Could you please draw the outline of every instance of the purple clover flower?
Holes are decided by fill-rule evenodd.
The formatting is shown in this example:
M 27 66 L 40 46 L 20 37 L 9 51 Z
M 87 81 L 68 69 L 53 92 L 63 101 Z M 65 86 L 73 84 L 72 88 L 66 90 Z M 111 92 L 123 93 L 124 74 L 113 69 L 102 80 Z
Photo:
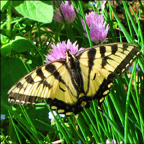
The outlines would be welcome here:
M 90 12 L 90 13 L 85 15 L 86 22 L 88 26 L 90 29 L 89 31 L 92 42 L 93 40 L 96 43 L 100 42 L 98 41 L 103 41 L 105 40 L 108 33 L 109 27 L 109 25 L 106 26 L 106 21 L 104 21 L 104 18 L 102 14 L 99 15 L 95 12 Z M 82 24 L 84 30 L 86 31 L 85 24 L 84 26 L 84 22 L 85 21 L 81 20 Z M 83 34 L 87 37 L 88 37 L 86 33 Z
M 68 24 L 72 23 L 75 19 L 76 15 L 72 4 L 71 1 L 65 1 L 65 3 L 63 2 L 58 3 L 60 4 L 60 8 L 55 8 L 54 11 L 55 15 L 54 13 L 54 20 L 61 23 L 64 23 L 63 18 L 64 17 L 65 20 L 67 24 Z M 62 18 L 61 12 L 63 15 L 63 16 Z
M 69 39 L 67 42 L 67 44 L 65 41 L 59 42 L 58 41 L 57 45 L 54 44 L 50 46 L 53 48 L 50 52 L 51 53 L 45 56 L 47 59 L 45 62 L 47 62 L 55 60 L 62 59 L 60 58 L 65 59 L 66 58 L 66 54 L 65 53 L 66 49 L 70 49 L 72 54 L 76 54 L 78 51 L 78 45 L 76 45 L 77 41 L 72 44 L 72 41 L 71 43 Z M 81 47 L 80 51 L 82 49 Z

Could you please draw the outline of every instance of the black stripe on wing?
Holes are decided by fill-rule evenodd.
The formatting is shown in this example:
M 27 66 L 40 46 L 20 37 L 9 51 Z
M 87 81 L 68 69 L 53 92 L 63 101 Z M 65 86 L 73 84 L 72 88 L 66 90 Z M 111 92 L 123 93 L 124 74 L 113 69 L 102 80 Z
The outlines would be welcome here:
M 115 70 L 114 72 L 120 75 L 126 71 L 132 64 L 134 60 L 138 57 L 139 57 L 139 55 L 143 54 L 139 51 L 138 50 L 137 48 L 133 48 L 130 52 L 126 57 L 119 65 Z M 125 45 L 125 50 L 127 48 Z
M 20 91 L 22 88 L 25 91 L 27 89 L 27 85 L 24 89 L 24 84 L 29 84 L 33 85 L 34 83 L 38 83 L 37 89 L 41 84 L 43 84 L 43 88 L 46 87 L 48 87 L 50 90 L 52 86 L 53 85 L 49 83 L 51 82 L 47 82 L 43 72 L 42 69 L 44 67 L 45 67 L 45 71 L 46 70 L 55 76 L 55 78 L 59 80 L 61 77 L 59 73 L 57 72 L 56 68 L 53 63 L 49 63 L 49 64 L 44 65 L 31 72 L 21 79 L 10 89 L 8 93 L 9 95 L 8 101 L 11 103 L 18 104 L 30 105 L 34 105 L 38 96 L 35 95 L 33 96 L 28 95 L 19 93 L 14 91 L 16 90 L 14 89 L 18 89 Z M 65 61 L 57 61 L 63 65 L 65 64 Z M 34 79 L 33 79 L 31 75 L 35 73 L 36 71 L 36 75 Z M 39 81 L 35 82 L 35 78 L 36 78 L 39 77 Z M 65 84 L 65 83 L 62 79 L 61 82 Z
M 88 82 L 88 88 L 86 92 L 86 95 L 88 93 L 90 84 L 90 75 L 92 68 L 94 65 L 94 61 L 96 53 L 96 49 L 93 48 L 89 50 L 87 54 L 88 58 L 88 66 L 89 70 L 88 75 L 88 79 L 87 84 Z

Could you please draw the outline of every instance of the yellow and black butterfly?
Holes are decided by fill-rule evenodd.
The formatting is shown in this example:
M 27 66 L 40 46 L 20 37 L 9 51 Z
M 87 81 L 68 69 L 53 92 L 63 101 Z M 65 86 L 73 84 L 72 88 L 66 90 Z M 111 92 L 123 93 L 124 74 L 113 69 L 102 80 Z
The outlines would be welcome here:
M 52 110 L 56 110 L 60 113 L 65 113 L 68 117 L 73 111 L 74 115 L 83 110 L 83 107 L 89 107 L 90 100 L 96 99 L 98 100 L 99 110 L 101 110 L 101 105 L 104 100 L 104 97 L 109 94 L 111 88 L 113 84 L 113 81 L 116 77 L 115 73 L 121 75 L 132 63 L 141 53 L 137 48 L 137 45 L 133 44 L 123 43 L 113 43 L 109 44 L 105 44 L 92 47 L 88 48 L 77 53 L 73 55 L 70 50 L 66 50 L 66 58 L 52 61 L 36 69 L 25 76 L 21 79 L 8 91 L 9 97 L 8 101 L 11 103 L 26 105 L 35 105 L 39 97 L 42 103 L 45 98 L 50 107 Z

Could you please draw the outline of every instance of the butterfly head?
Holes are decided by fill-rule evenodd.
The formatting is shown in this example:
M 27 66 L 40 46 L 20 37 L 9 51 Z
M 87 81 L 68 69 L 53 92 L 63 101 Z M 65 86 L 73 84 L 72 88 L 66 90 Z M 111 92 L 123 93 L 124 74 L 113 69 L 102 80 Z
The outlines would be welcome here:
M 75 59 L 75 56 L 72 54 L 70 49 L 66 49 L 65 53 L 66 51 L 66 60 L 67 62 L 71 61 Z

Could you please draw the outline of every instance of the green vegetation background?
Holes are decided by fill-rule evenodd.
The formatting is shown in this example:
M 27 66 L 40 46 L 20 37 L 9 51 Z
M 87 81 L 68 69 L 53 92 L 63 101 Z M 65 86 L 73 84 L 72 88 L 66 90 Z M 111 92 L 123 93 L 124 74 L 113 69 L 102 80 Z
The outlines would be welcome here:
M 144 37 L 143 39 L 144 32 L 140 25 L 142 25 L 141 21 L 144 15 L 144 9 L 143 2 L 140 0 L 133 4 L 138 4 L 139 8 L 138 12 L 134 9 L 132 7 L 130 3 L 123 0 L 121 5 L 117 0 L 116 5 L 124 17 L 123 22 L 116 11 L 116 7 L 113 7 L 107 3 L 105 10 L 101 11 L 97 6 L 80 1 L 72 1 L 74 7 L 79 9 L 75 21 L 68 26 L 57 22 L 53 20 L 53 7 L 50 1 L 1 1 L 1 114 L 5 114 L 5 118 L 1 120 L 1 143 L 51 143 L 57 140 L 65 140 L 61 143 L 92 143 L 94 144 L 100 142 L 104 144 L 108 138 L 109 141 L 116 140 L 119 144 L 122 140 L 125 143 L 144 143 L 144 62 Z M 139 45 L 139 49 L 143 53 L 134 63 L 132 72 L 127 72 L 116 79 L 110 93 L 106 98 L 103 104 L 103 114 L 100 113 L 97 108 L 97 101 L 92 101 L 90 109 L 86 109 L 78 115 L 78 119 L 73 115 L 67 118 L 65 117 L 61 119 L 59 115 L 55 116 L 55 121 L 48 120 L 48 113 L 50 110 L 47 104 L 38 104 L 34 107 L 26 107 L 18 105 L 13 105 L 8 103 L 8 91 L 11 87 L 14 84 L 22 77 L 26 74 L 44 63 L 44 55 L 47 54 L 51 44 L 61 41 L 69 39 L 73 42 L 77 41 L 80 47 L 90 47 L 90 45 L 96 45 L 90 41 L 92 40 L 86 38 L 83 33 L 84 33 L 80 20 L 87 11 L 95 11 L 99 13 L 102 12 L 110 28 L 108 35 L 108 42 L 121 42 L 136 43 Z

